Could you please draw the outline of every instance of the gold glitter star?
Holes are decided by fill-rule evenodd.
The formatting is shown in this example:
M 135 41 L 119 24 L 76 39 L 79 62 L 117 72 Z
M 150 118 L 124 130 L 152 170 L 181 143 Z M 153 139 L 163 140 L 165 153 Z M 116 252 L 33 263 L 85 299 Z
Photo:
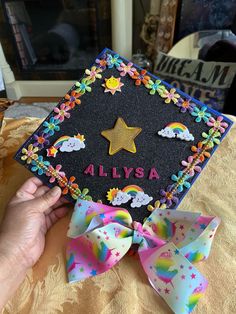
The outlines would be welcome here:
M 136 153 L 136 147 L 134 141 L 134 140 L 138 134 L 142 131 L 142 129 L 137 127 L 128 127 L 122 118 L 119 117 L 117 120 L 115 125 L 113 129 L 111 129 L 105 130 L 101 132 L 102 136 L 106 138 L 110 143 L 109 150 L 109 155 L 113 155 L 119 151 L 123 149 L 132 153 Z

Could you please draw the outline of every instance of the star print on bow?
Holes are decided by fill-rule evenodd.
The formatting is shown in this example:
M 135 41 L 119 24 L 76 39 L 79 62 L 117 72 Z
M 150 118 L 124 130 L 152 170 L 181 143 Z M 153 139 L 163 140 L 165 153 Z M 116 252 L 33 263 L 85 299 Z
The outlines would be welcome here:
M 156 209 L 146 220 L 144 224 L 133 221 L 128 211 L 121 208 L 116 208 L 97 203 L 81 200 L 77 200 L 67 236 L 71 238 L 67 246 L 67 267 L 69 282 L 79 281 L 102 273 L 113 267 L 127 252 L 133 244 L 139 244 L 138 253 L 142 265 L 153 288 L 166 302 L 175 313 L 191 313 L 207 286 L 207 281 L 193 265 L 193 263 L 205 260 L 209 254 L 213 237 L 220 222 L 219 218 L 202 216 L 198 213 L 194 213 L 176 210 L 166 210 Z

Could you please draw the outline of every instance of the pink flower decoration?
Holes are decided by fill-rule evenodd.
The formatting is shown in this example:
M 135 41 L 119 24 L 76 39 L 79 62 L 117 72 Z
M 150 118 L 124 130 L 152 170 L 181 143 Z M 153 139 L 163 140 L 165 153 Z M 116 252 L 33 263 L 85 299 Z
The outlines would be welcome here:
M 167 90 L 163 91 L 160 95 L 162 98 L 166 98 L 165 101 L 165 103 L 169 104 L 172 100 L 175 104 L 178 102 L 178 98 L 180 98 L 180 96 L 177 92 L 176 94 L 176 90 L 175 88 L 171 88 L 169 92 Z
M 201 172 L 201 167 L 197 165 L 200 161 L 201 160 L 195 161 L 197 160 L 194 160 L 193 156 L 189 156 L 187 159 L 187 161 L 182 161 L 181 164 L 185 167 L 184 172 L 188 172 L 188 173 L 191 177 L 194 176 L 196 170 L 196 172 Z M 194 162 L 194 167 L 193 164 L 193 160 Z
M 229 127 L 227 126 L 229 125 L 225 122 L 221 122 L 223 121 L 223 117 L 222 116 L 218 116 L 216 120 L 212 117 L 210 117 L 207 123 L 208 126 L 213 127 L 214 131 L 219 130 L 221 134 L 225 132 L 225 128 Z
M 46 175 L 51 177 L 49 181 L 51 183 L 55 182 L 57 176 L 64 177 L 65 177 L 65 173 L 61 171 L 60 171 L 62 167 L 62 165 L 58 164 L 54 169 L 54 167 L 50 165 L 49 167 L 48 165 L 48 172 L 46 172 Z
M 57 119 L 61 121 L 59 122 L 63 122 L 64 120 L 64 118 L 70 118 L 70 113 L 66 112 L 69 111 L 71 108 L 67 106 L 63 103 L 60 106 L 60 108 L 56 107 L 54 108 L 54 112 L 58 114 L 54 116 L 54 119 Z
M 125 76 L 127 73 L 131 76 L 133 76 L 135 71 L 137 70 L 133 67 L 132 68 L 133 64 L 134 63 L 129 62 L 127 65 L 122 62 L 118 68 L 117 69 L 121 72 L 120 74 L 121 76 Z

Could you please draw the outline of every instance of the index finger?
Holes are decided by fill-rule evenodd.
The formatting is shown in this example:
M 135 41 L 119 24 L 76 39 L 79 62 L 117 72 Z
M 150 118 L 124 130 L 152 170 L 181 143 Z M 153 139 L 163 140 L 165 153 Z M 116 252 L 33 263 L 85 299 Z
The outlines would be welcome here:
M 41 185 L 42 187 L 43 183 L 39 179 L 35 177 L 32 177 L 28 179 L 17 191 L 15 195 L 11 200 L 9 204 L 11 204 L 11 205 L 19 202 L 24 201 L 30 200 L 34 198 L 34 194 Z
M 39 179 L 36 177 L 31 177 L 21 186 L 17 192 L 18 194 L 18 192 L 22 193 L 21 192 L 30 194 L 34 194 L 37 190 L 39 187 L 43 185 L 43 182 Z

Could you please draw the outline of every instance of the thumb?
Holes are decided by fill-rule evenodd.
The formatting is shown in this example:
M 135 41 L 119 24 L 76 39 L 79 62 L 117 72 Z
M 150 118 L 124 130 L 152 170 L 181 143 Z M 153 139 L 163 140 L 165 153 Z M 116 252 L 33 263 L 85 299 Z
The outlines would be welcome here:
M 39 197 L 34 199 L 35 200 L 30 201 L 31 205 L 34 209 L 36 209 L 41 212 L 46 213 L 48 214 L 51 210 L 50 206 L 51 207 L 57 202 L 61 195 L 61 189 L 57 186 L 55 186 L 46 193 L 43 195 Z

